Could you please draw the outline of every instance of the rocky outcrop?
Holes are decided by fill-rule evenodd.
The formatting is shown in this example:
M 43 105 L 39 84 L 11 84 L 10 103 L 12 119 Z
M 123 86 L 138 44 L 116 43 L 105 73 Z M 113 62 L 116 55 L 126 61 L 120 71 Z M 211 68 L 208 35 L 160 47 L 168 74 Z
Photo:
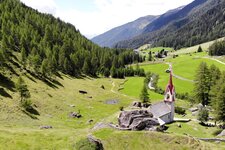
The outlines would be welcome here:
M 97 139 L 90 135 L 87 136 L 89 137 L 87 137 L 90 142 L 95 144 L 96 146 L 96 150 L 104 150 L 102 142 L 98 139 Z
M 154 118 L 153 117 L 152 113 L 146 110 L 136 110 L 132 111 L 123 111 L 119 116 L 118 120 L 120 128 L 123 128 L 131 130 L 152 130 L 154 126 L 159 126 L 159 122 L 158 119 Z
M 225 136 L 225 130 L 224 130 L 219 134 L 217 135 L 219 136 Z
M 147 108 L 152 104 L 146 103 L 136 102 L 136 101 L 132 103 L 132 106 L 134 107 L 143 108 L 141 107 L 146 108 Z

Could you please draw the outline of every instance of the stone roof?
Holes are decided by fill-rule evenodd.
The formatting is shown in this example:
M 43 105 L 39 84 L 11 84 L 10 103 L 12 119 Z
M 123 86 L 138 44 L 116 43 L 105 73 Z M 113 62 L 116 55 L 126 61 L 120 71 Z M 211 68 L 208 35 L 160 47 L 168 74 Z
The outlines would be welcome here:
M 171 110 L 169 106 L 163 101 L 158 103 L 157 103 L 150 106 L 150 111 L 153 115 L 154 117 L 158 118 L 163 116 L 171 112 Z

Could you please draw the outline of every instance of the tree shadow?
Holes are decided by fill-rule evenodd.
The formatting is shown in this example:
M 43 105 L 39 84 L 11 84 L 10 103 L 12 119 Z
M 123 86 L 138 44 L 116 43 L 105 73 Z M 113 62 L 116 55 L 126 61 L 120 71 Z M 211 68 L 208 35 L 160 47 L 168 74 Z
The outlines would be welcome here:
M 40 120 L 37 118 L 39 117 L 37 117 L 25 110 L 23 110 L 21 111 L 32 119 Z
M 14 82 L 10 80 L 10 79 L 6 77 L 1 74 L 0 75 L 0 86 L 1 86 L 13 92 L 15 92 L 15 88 L 14 90 L 15 86 Z
M 59 86 L 64 87 L 60 82 L 54 79 L 52 80 L 51 81 L 51 82 Z
M 7 98 L 11 98 L 12 100 L 12 96 L 6 92 L 3 88 L 0 88 L 0 95 Z
M 52 88 L 57 89 L 59 88 L 57 86 L 46 79 L 42 79 L 41 81 L 42 81 L 47 85 Z
M 26 77 L 32 81 L 36 83 L 37 83 L 33 78 L 26 74 L 25 75 Z
M 35 108 L 31 106 L 28 110 L 27 108 L 26 111 L 34 115 L 40 115 L 40 114 Z
M 10 65 L 6 64 L 5 63 L 5 67 L 9 69 L 10 73 L 11 71 L 13 75 L 14 73 L 16 76 L 20 76 L 19 75 Z
M 63 80 L 63 77 L 59 74 L 61 73 L 56 72 L 55 75 L 61 79 Z

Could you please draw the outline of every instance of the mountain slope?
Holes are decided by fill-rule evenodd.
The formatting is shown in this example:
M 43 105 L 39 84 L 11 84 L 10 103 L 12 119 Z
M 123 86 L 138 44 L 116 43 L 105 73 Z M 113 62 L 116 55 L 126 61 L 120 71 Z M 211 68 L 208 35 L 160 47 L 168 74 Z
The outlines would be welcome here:
M 120 42 L 115 45 L 115 47 L 130 47 L 135 48 L 147 43 L 150 43 L 155 45 L 168 46 L 173 47 L 176 49 L 180 48 L 194 45 L 221 37 L 225 36 L 225 30 L 223 25 L 224 23 L 224 11 L 225 1 L 209 0 L 191 10 L 185 17 L 175 20 L 164 26 L 160 29 L 152 32 L 143 34 L 134 38 L 130 40 Z M 196 3 L 202 0 L 197 0 L 190 4 Z M 188 5 L 186 7 L 190 7 Z
M 50 78 L 60 72 L 74 76 L 78 76 L 84 74 L 94 76 L 105 73 L 109 74 L 109 71 L 113 65 L 112 66 L 113 59 L 117 59 L 114 62 L 118 64 L 116 68 L 124 68 L 127 62 L 129 56 L 131 58 L 135 55 L 135 59 L 139 59 L 137 54 L 134 54 L 133 51 L 119 50 L 104 48 L 99 47 L 99 46 L 86 38 L 72 25 L 64 22 L 48 14 L 43 14 L 23 4 L 18 0 L 1 0 L 0 5 L 0 74 L 6 70 L 10 70 L 9 66 L 13 65 L 22 70 L 29 71 L 40 78 L 44 79 L 46 78 Z M 122 63 L 118 63 L 119 59 L 120 56 Z M 130 59 L 129 60 L 131 64 L 134 59 Z
M 205 0 L 197 0 L 191 3 L 186 6 L 175 9 L 177 11 L 170 13 L 171 14 L 166 13 L 162 15 L 157 19 L 145 27 L 143 34 L 144 33 L 148 33 L 159 29 L 173 21 L 176 20 L 180 19 L 184 17 L 196 7 L 204 3 L 205 2 L 207 1 Z
M 141 34 L 144 27 L 157 18 L 157 16 L 144 16 L 146 17 L 142 17 L 132 22 L 130 22 L 121 26 L 111 29 L 111 30 L 104 33 L 93 38 L 92 41 L 100 45 L 100 46 L 111 47 L 116 43 L 123 40 L 129 39 L 138 35 Z

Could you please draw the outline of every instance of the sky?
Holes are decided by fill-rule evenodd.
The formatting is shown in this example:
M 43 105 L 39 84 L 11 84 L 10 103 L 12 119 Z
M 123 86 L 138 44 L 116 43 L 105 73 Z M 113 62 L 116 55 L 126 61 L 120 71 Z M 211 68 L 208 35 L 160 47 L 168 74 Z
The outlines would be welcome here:
M 142 17 L 148 15 L 159 15 L 164 13 L 169 10 L 185 5 L 193 1 L 194 0 L 20 0 L 25 4 L 44 13 L 49 13 L 61 19 L 74 25 L 84 35 L 89 38 L 96 36 L 105 32 L 115 27 L 119 26 L 137 19 L 137 18 Z

